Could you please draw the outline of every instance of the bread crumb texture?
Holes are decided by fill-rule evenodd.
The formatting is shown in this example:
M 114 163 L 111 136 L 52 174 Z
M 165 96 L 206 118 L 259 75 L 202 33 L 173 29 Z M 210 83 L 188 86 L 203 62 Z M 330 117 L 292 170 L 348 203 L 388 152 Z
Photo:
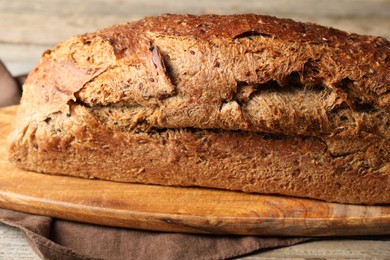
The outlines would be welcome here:
M 129 182 L 183 186 L 196 186 L 313 198 L 334 202 L 364 204 L 390 204 L 389 176 L 390 172 L 390 44 L 385 38 L 353 34 L 317 25 L 272 17 L 255 15 L 202 15 L 162 15 L 115 26 L 68 39 L 42 54 L 40 62 L 29 75 L 25 85 L 15 129 L 10 136 L 10 159 L 22 168 L 46 173 Z

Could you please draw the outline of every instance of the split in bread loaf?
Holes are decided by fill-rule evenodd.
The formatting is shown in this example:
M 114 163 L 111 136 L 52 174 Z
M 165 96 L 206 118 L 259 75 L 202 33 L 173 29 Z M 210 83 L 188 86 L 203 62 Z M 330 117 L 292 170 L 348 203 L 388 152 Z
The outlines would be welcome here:
M 15 129 L 10 136 L 10 160 L 25 169 L 46 173 L 129 182 L 166 185 L 197 186 L 261 193 L 305 197 L 343 203 L 376 204 L 390 203 L 389 177 L 390 173 L 390 44 L 385 38 L 347 33 L 336 29 L 274 17 L 254 15 L 203 16 L 181 15 L 162 15 L 115 26 L 68 39 L 43 54 L 39 63 L 27 78 Z

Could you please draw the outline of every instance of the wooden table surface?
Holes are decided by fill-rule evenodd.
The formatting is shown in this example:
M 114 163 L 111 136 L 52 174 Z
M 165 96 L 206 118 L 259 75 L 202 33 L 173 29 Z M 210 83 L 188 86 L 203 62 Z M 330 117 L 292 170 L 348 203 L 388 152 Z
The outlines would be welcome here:
M 194 14 L 213 13 L 221 14 L 248 13 L 266 14 L 318 23 L 352 32 L 383 36 L 390 40 L 390 0 L 329 0 L 325 1 L 307 0 L 256 0 L 226 0 L 222 1 L 200 0 L 194 1 L 156 0 L 152 1 L 118 0 L 107 1 L 101 0 L 51 0 L 14 0 L 10 1 L 0 0 L 0 58 L 10 70 L 12 74 L 16 75 L 28 72 L 38 60 L 41 54 L 45 49 L 52 48 L 56 43 L 73 35 L 91 31 L 113 24 L 138 19 L 144 16 L 157 15 L 163 13 L 190 13 Z M 300 259 L 363 259 L 390 259 L 390 241 L 384 241 L 340 239 L 329 240 L 306 243 L 290 247 L 272 250 L 244 257 L 248 259 L 277 259 L 281 258 Z M 39 259 L 33 252 L 21 232 L 17 229 L 0 224 L 0 259 Z

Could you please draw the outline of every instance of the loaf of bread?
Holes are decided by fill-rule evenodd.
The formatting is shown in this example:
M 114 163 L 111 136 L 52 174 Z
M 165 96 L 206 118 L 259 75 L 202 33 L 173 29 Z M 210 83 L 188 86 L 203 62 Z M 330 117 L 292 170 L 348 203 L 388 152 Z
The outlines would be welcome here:
M 285 19 L 250 14 L 223 16 L 162 15 L 115 26 L 68 39 L 42 54 L 41 61 L 27 77 L 14 131 L 10 135 L 9 159 L 21 168 L 45 173 L 137 183 L 184 186 L 196 186 L 259 193 L 314 198 L 333 202 L 361 204 L 390 204 L 390 43 L 384 38 L 347 33 L 336 29 Z

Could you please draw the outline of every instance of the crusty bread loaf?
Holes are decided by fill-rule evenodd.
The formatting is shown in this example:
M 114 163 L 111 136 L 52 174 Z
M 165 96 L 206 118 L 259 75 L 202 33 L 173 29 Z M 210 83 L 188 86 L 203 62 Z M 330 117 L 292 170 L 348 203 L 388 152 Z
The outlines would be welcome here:
M 10 136 L 10 160 L 23 168 L 40 172 L 119 181 L 166 185 L 197 186 L 304 197 L 344 203 L 379 204 L 390 203 L 390 44 L 385 38 L 350 34 L 335 29 L 266 16 L 250 15 L 217 16 L 163 15 L 112 27 L 66 40 L 43 54 L 39 63 L 29 75 L 26 82 L 14 132 Z

